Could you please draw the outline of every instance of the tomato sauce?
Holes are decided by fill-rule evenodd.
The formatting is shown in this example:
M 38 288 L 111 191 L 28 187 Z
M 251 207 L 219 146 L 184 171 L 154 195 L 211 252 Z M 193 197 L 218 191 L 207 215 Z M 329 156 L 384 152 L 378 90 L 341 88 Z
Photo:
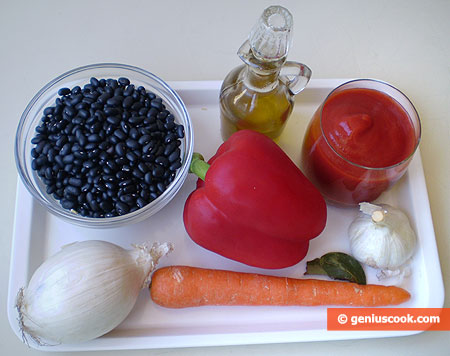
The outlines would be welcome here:
M 302 168 L 307 175 L 329 201 L 351 205 L 364 201 L 372 201 L 393 184 L 402 176 L 415 149 L 418 140 L 414 125 L 405 109 L 395 100 L 385 93 L 373 89 L 353 88 L 339 91 L 331 95 L 317 111 L 309 125 L 304 141 L 302 155 Z

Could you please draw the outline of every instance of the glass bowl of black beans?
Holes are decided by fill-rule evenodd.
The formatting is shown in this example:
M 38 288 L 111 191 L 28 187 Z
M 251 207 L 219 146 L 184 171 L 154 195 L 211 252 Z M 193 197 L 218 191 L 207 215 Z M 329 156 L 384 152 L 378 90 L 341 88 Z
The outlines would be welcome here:
M 104 63 L 80 67 L 63 74 L 51 81 L 36 94 L 26 108 L 18 125 L 15 146 L 15 158 L 20 178 L 30 193 L 53 214 L 72 223 L 87 227 L 113 227 L 141 221 L 162 209 L 177 193 L 186 179 L 193 151 L 193 128 L 188 112 L 180 97 L 162 80 L 150 72 L 133 66 L 111 63 Z

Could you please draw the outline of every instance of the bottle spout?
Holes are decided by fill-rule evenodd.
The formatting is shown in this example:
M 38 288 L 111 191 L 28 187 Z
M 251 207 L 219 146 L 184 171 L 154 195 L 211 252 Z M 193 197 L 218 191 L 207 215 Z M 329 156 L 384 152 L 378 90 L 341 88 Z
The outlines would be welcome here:
M 286 8 L 279 6 L 270 6 L 264 10 L 258 21 L 253 28 L 249 36 L 249 43 L 252 53 L 257 59 L 265 61 L 278 61 L 286 57 L 292 42 L 293 22 L 293 18 L 291 14 Z
M 308 84 L 312 75 L 311 69 L 304 64 L 290 61 L 286 61 L 289 50 L 292 42 L 293 26 L 293 18 L 290 12 L 286 8 L 279 6 L 271 6 L 265 9 L 255 25 L 252 29 L 248 38 L 241 46 L 238 51 L 239 56 L 243 62 L 257 71 L 266 73 L 279 73 L 281 79 L 286 85 L 293 96 L 300 93 Z

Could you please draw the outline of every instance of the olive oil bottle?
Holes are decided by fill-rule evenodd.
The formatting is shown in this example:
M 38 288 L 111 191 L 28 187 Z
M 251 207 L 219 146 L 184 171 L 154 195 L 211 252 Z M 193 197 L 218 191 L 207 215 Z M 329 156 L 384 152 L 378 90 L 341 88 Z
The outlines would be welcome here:
M 243 129 L 251 129 L 262 133 L 275 140 L 279 137 L 294 107 L 294 96 L 305 88 L 311 76 L 311 70 L 303 64 L 286 60 L 292 37 L 293 19 L 289 11 L 281 6 L 272 6 L 264 10 L 259 20 L 252 30 L 247 41 L 240 47 L 238 54 L 244 64 L 232 70 L 223 81 L 220 93 L 220 105 L 221 131 L 223 140 L 228 139 L 235 131 Z

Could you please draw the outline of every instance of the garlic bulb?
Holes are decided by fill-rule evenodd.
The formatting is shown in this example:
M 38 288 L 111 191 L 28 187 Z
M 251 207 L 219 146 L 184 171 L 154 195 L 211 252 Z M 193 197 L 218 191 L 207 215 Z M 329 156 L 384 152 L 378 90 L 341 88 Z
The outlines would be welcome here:
M 400 210 L 389 205 L 385 204 L 376 205 L 368 203 L 360 203 L 360 209 L 362 214 L 353 221 L 349 227 L 350 246 L 352 254 L 357 260 L 374 268 L 392 270 L 398 269 L 402 265 L 412 256 L 416 245 L 416 236 L 410 224 L 408 217 Z
M 83 342 L 100 336 L 110 331 L 123 321 L 132 309 L 142 288 L 148 286 L 150 274 L 155 268 L 160 258 L 172 250 L 172 244 L 135 245 L 133 250 L 126 250 L 119 246 L 108 242 L 94 240 L 92 241 L 76 242 L 65 246 L 57 253 L 45 261 L 34 273 L 27 288 L 22 288 L 17 295 L 16 307 L 19 313 L 19 322 L 25 341 L 27 335 L 39 344 Z

